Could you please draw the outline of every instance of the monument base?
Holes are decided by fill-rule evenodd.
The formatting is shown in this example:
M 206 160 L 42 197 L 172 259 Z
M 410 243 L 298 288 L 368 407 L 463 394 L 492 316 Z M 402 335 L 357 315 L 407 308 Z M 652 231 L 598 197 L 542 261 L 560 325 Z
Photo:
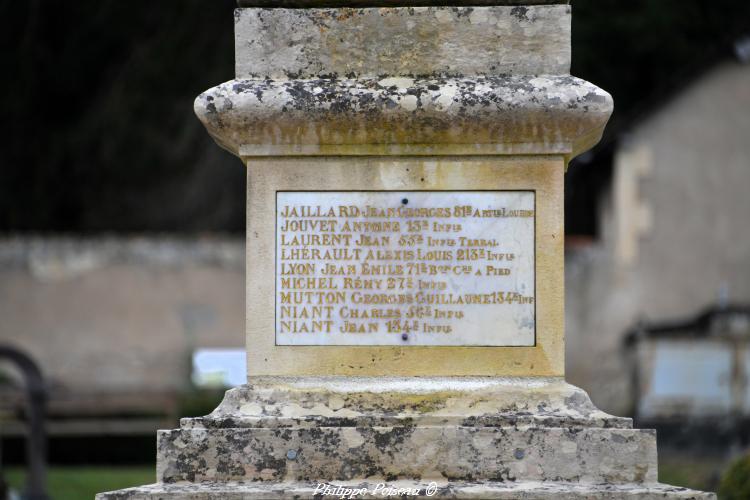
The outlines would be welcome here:
M 358 493 L 351 498 L 386 498 L 384 490 L 408 495 L 410 491 L 442 498 L 714 498 L 711 494 L 658 484 L 655 431 L 633 429 L 631 419 L 611 416 L 596 409 L 585 392 L 560 378 L 430 377 L 379 378 L 326 377 L 258 377 L 251 384 L 228 391 L 222 404 L 207 417 L 182 419 L 180 429 L 158 432 L 157 484 L 97 495 L 98 500 L 131 499 L 191 499 L 342 498 L 343 487 Z
M 716 497 L 712 494 L 661 484 L 638 485 L 634 484 L 618 485 L 602 485 L 554 482 L 468 482 L 446 483 L 439 483 L 434 498 L 468 499 L 548 500 L 613 499 L 636 499 L 640 500 L 665 499 L 707 499 Z M 326 496 L 316 492 L 316 486 L 308 483 L 250 483 L 233 482 L 229 483 L 173 484 L 154 484 L 97 495 L 96 499 L 121 500 L 252 500 L 332 498 L 379 499 L 390 498 L 376 489 L 380 483 L 372 482 L 330 484 L 332 488 L 339 486 L 353 490 L 364 489 L 370 493 L 348 496 L 333 492 Z M 422 489 L 418 497 L 426 498 L 430 482 L 394 481 L 387 483 L 388 487 L 412 491 Z M 392 498 L 411 498 L 394 491 Z

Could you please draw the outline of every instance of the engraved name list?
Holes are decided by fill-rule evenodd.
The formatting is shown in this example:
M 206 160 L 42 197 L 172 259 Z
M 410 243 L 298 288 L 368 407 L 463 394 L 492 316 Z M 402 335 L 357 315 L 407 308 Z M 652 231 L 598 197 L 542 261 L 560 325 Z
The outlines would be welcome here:
M 533 346 L 535 342 L 535 193 L 531 191 L 417 191 L 283 192 L 276 195 L 276 345 Z

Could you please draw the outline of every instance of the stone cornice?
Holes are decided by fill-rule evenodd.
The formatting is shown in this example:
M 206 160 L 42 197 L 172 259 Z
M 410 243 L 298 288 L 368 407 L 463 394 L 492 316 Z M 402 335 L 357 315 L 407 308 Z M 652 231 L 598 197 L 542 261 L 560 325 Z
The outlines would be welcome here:
M 209 132 L 222 147 L 239 156 L 298 155 L 349 155 L 408 154 L 420 155 L 485 154 L 562 154 L 569 158 L 589 148 L 598 141 L 613 108 L 612 96 L 590 83 L 573 76 L 507 76 L 415 79 L 399 77 L 378 79 L 236 80 L 229 81 L 203 93 L 195 100 L 195 111 Z

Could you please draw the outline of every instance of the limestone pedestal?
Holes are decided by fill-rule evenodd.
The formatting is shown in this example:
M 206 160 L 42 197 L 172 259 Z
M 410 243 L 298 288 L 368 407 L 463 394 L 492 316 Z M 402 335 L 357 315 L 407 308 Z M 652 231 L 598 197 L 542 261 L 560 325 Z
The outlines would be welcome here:
M 501 0 L 485 6 L 378 7 L 380 0 L 370 0 L 367 8 L 245 8 L 235 12 L 236 78 L 207 91 L 196 99 L 195 111 L 217 143 L 242 159 L 248 169 L 247 294 L 248 385 L 229 391 L 222 405 L 206 417 L 183 420 L 179 429 L 159 432 L 157 484 L 99 495 L 98 500 L 135 499 L 409 498 L 409 493 L 442 498 L 570 499 L 575 498 L 710 498 L 714 495 L 658 484 L 655 432 L 633 429 L 631 421 L 597 411 L 585 392 L 564 382 L 563 184 L 568 160 L 597 143 L 612 111 L 612 98 L 604 91 L 569 74 L 571 8 L 566 0 Z M 384 308 L 367 327 L 353 319 L 356 338 L 348 338 L 344 320 L 341 307 L 357 308 L 352 291 L 337 287 L 335 326 L 312 339 L 305 328 L 279 326 L 285 291 L 299 288 L 276 281 L 285 257 L 277 245 L 280 224 L 293 204 L 327 205 L 326 197 L 372 192 L 389 198 L 388 213 L 403 205 L 414 207 L 436 192 L 426 213 L 433 213 L 438 199 L 446 214 L 455 214 L 470 193 L 508 193 L 516 191 L 533 198 L 534 205 L 522 211 L 533 218 L 522 236 L 487 218 L 471 238 L 516 242 L 527 271 L 521 280 L 515 253 L 505 250 L 509 263 L 503 273 L 491 274 L 483 265 L 446 253 L 432 259 L 468 275 L 412 280 L 390 312 Z M 423 313 L 410 308 L 423 285 L 443 287 L 434 304 L 451 304 L 441 315 L 428 310 L 424 322 L 406 332 L 386 319 Z M 413 230 L 418 238 L 383 238 L 394 250 L 428 241 L 438 220 L 431 216 Z M 356 289 L 388 296 L 389 290 L 372 281 Z M 352 279 L 368 275 L 348 257 L 340 258 L 352 265 Z M 487 212 L 509 214 L 495 203 L 482 202 Z M 382 198 L 346 197 L 367 206 Z M 429 337 L 438 318 L 444 335 Z M 494 308 L 507 306 L 515 313 L 500 317 Z M 284 5 L 305 6 L 306 0 L 284 0 Z M 314 279 L 312 262 L 301 280 Z M 304 309 L 304 317 L 322 313 Z M 510 304 L 522 298 L 523 309 Z
M 157 484 L 98 495 L 98 500 L 215 499 L 283 499 L 324 498 L 320 478 L 330 485 L 329 496 L 334 499 L 348 488 L 361 492 L 354 498 L 384 498 L 382 487 L 420 489 L 421 495 L 442 498 L 564 499 L 571 498 L 714 498 L 709 494 L 658 484 L 655 431 L 633 429 L 631 420 L 605 414 L 594 407 L 585 392 L 557 378 L 434 377 L 420 378 L 266 377 L 227 392 L 223 403 L 207 417 L 183 419 L 180 428 L 158 433 Z

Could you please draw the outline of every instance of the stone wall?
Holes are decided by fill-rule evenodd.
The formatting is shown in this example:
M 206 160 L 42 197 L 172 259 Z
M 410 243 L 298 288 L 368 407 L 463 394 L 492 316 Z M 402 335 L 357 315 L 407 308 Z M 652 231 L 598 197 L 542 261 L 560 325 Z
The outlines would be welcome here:
M 244 242 L 241 238 L 200 238 L 185 240 L 170 238 L 108 238 L 84 239 L 31 237 L 0 239 L 0 341 L 20 348 L 31 354 L 40 364 L 51 384 L 53 405 L 64 406 L 75 413 L 75 406 L 90 407 L 87 411 L 106 410 L 102 405 L 109 404 L 113 413 L 138 407 L 147 411 L 149 395 L 154 404 L 159 404 L 160 397 L 178 392 L 190 384 L 191 352 L 198 347 L 244 347 Z

